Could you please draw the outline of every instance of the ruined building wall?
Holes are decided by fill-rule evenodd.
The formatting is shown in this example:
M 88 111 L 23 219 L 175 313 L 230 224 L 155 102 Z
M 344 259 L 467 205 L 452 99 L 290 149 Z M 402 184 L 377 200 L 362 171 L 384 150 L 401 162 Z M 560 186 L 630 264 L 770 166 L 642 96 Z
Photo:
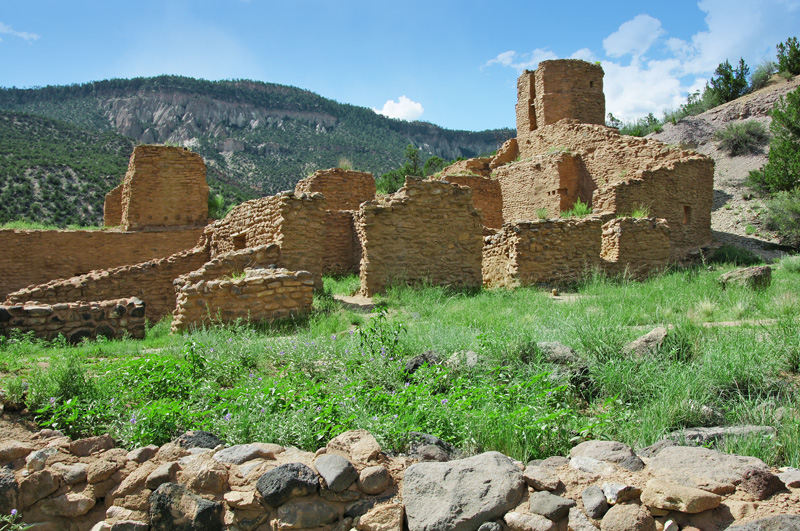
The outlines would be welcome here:
M 211 259 L 195 270 L 177 277 L 173 283 L 176 290 L 187 284 L 195 284 L 199 282 L 212 280 L 227 276 L 234 276 L 241 275 L 248 268 L 268 267 L 277 265 L 280 260 L 280 248 L 275 244 L 268 244 L 223 254 Z
M 55 279 L 68 278 L 95 270 L 107 269 L 164 257 L 194 247 L 204 231 L 201 227 L 180 230 L 144 232 L 86 231 L 64 230 L 0 230 L 0 280 L 0 301 L 13 291 L 33 285 L 41 284 Z
M 578 280 L 588 271 L 601 265 L 601 220 L 597 218 L 578 219 L 559 219 L 505 223 L 501 231 L 486 238 L 483 256 L 483 283 L 488 286 L 514 287 L 542 283 L 558 283 Z
M 107 227 L 115 227 L 122 224 L 122 195 L 124 184 L 121 183 L 105 195 L 103 217 L 103 225 Z
M 482 212 L 484 226 L 491 228 L 497 229 L 501 227 L 503 223 L 503 202 L 501 186 L 499 181 L 483 177 L 470 175 L 449 175 L 441 177 L 441 180 L 462 186 L 466 186 L 472 190 L 472 198 L 474 206 Z
M 376 195 L 375 179 L 371 173 L 345 170 L 340 168 L 334 168 L 326 170 L 319 170 L 312 175 L 298 182 L 295 188 L 296 193 L 305 193 L 310 194 L 318 192 L 324 195 L 328 209 L 333 211 L 340 210 L 357 210 L 360 204 L 365 201 L 374 199 Z
M 123 183 L 121 206 L 122 214 L 121 224 L 125 230 L 139 230 L 150 227 L 168 227 L 202 225 L 207 219 L 208 186 L 206 182 L 206 168 L 202 157 L 184 148 L 150 145 L 141 145 L 134 148 Z
M 326 233 L 324 225 L 325 220 L 326 202 L 322 194 L 316 193 L 311 194 L 290 192 L 283 192 L 274 196 L 248 201 L 236 207 L 222 220 L 217 221 L 205 230 L 210 242 L 212 257 L 232 251 L 272 243 L 277 244 L 280 248 L 281 261 L 279 265 L 288 269 L 310 271 L 314 276 L 318 286 L 321 286 Z
M 248 269 L 243 277 L 231 279 L 227 278 L 183 284 L 178 290 L 177 301 L 172 327 L 172 332 L 180 332 L 195 326 L 200 326 L 212 323 L 229 323 L 241 319 L 251 322 L 267 321 L 305 314 L 312 309 L 314 281 L 310 272 L 304 271 L 293 272 L 285 269 Z
M 483 158 L 474 158 L 457 161 L 443 169 L 440 173 L 440 178 L 448 180 L 452 176 L 480 176 L 488 179 L 491 175 L 490 163 L 493 159 L 485 157 Z
M 324 225 L 325 235 L 322 268 L 323 274 L 332 273 L 357 273 L 360 261 L 360 246 L 356 232 L 353 211 L 338 211 L 328 210 L 325 214 Z
M 440 181 L 421 181 L 407 179 L 405 185 L 397 192 L 379 200 L 363 203 L 357 215 L 356 226 L 362 248 L 361 271 L 361 292 L 366 295 L 372 295 L 383 290 L 393 282 L 429 282 L 435 285 L 481 286 L 482 215 L 473 207 L 471 189 Z
M 31 332 L 37 337 L 49 340 L 55 339 L 59 335 L 63 335 L 70 343 L 77 343 L 86 338 L 95 338 L 102 336 L 108 339 L 121 339 L 127 336 L 136 339 L 143 339 L 145 334 L 145 305 L 141 300 L 134 298 L 129 299 L 111 300 L 96 302 L 79 302 L 50 304 L 0 305 L 0 336 L 9 334 L 11 330 L 18 330 L 24 333 Z
M 138 298 L 145 302 L 147 319 L 154 323 L 165 315 L 172 313 L 175 307 L 175 294 L 173 282 L 179 276 L 197 269 L 210 259 L 208 247 L 197 247 L 168 257 L 111 269 L 94 271 L 87 274 L 61 280 L 55 280 L 48 283 L 20 290 L 9 295 L 7 303 L 20 304 L 30 301 L 49 304 L 84 301 L 101 301 L 134 297 Z
M 602 226 L 602 242 L 601 257 L 604 262 L 603 267 L 607 273 L 616 274 L 625 274 L 637 278 L 645 277 L 652 272 L 663 269 L 667 264 L 670 258 L 670 229 L 665 220 L 656 218 L 632 218 L 627 217 L 611 219 Z

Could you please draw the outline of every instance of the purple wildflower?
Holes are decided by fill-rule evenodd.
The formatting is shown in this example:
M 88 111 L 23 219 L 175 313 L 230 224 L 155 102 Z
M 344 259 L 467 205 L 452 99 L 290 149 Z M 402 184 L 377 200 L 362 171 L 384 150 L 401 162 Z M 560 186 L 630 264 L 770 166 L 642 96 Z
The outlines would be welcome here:
M 229 411 L 224 417 L 224 418 L 226 421 L 230 421 L 232 417 L 232 415 Z

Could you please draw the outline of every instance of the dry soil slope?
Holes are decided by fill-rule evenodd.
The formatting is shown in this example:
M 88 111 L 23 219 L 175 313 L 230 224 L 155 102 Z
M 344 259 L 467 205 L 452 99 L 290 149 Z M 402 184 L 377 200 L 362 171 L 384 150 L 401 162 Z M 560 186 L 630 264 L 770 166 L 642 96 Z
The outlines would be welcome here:
M 763 210 L 764 204 L 762 200 L 752 196 L 752 192 L 746 185 L 747 176 L 751 170 L 760 168 L 767 160 L 768 146 L 761 153 L 732 157 L 718 148 L 717 142 L 713 140 L 714 132 L 723 128 L 730 123 L 754 120 L 764 123 L 768 127 L 771 121 L 768 113 L 779 98 L 800 86 L 800 75 L 788 81 L 775 75 L 767 87 L 693 117 L 689 117 L 675 124 L 666 124 L 662 132 L 648 136 L 669 144 L 684 145 L 713 158 L 716 162 L 712 219 L 712 229 L 716 242 L 729 243 L 752 250 L 767 259 L 773 259 L 785 253 L 776 246 L 777 238 L 766 227 Z

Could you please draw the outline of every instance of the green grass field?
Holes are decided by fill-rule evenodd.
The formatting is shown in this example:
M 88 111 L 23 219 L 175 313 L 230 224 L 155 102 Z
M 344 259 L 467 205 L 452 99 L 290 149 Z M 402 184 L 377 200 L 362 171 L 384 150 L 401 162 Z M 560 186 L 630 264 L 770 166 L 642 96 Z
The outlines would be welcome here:
M 217 327 L 182 336 L 169 334 L 166 320 L 151 327 L 143 341 L 96 341 L 73 347 L 60 343 L 43 343 L 17 334 L 0 340 L 0 387 L 9 399 L 25 405 L 41 426 L 55 427 L 75 436 L 109 432 L 127 446 L 164 443 L 185 429 L 209 429 L 231 444 L 253 441 L 272 442 L 314 450 L 344 430 L 363 428 L 372 432 L 386 450 L 402 450 L 405 434 L 411 430 L 431 433 L 468 451 L 498 450 L 521 460 L 564 454 L 575 444 L 589 438 L 616 439 L 641 448 L 680 428 L 709 425 L 763 424 L 776 427 L 776 437 L 726 442 L 722 449 L 759 457 L 774 465 L 800 466 L 800 411 L 797 407 L 800 378 L 800 268 L 792 257 L 775 269 L 771 287 L 761 292 L 719 286 L 717 278 L 734 265 L 673 270 L 643 283 L 590 275 L 558 301 L 540 289 L 453 291 L 439 287 L 394 288 L 377 300 L 380 308 L 370 315 L 347 310 L 331 295 L 352 292 L 359 286 L 357 277 L 325 278 L 325 291 L 316 295 L 314 311 L 307 319 L 270 324 Z M 666 343 L 656 352 L 643 357 L 622 354 L 623 345 L 662 324 L 672 327 Z M 580 359 L 571 366 L 551 364 L 536 345 L 544 341 L 558 341 L 576 350 Z M 405 364 L 411 357 L 433 350 L 443 362 L 406 375 Z M 705 325 L 739 320 L 735 326 Z

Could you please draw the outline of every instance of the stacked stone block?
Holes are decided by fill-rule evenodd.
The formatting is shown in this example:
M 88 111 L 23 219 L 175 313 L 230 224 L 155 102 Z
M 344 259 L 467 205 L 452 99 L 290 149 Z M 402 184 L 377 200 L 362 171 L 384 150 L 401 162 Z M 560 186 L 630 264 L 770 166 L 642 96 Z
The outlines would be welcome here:
M 472 204 L 472 191 L 468 188 L 440 181 L 419 181 L 409 177 L 399 191 L 382 199 L 362 204 L 355 221 L 362 250 L 360 273 L 362 293 L 368 296 L 382 291 L 391 283 L 426 283 L 464 287 L 481 286 L 482 215 Z
M 179 332 L 208 324 L 220 324 L 243 320 L 250 322 L 268 321 L 306 314 L 312 309 L 314 281 L 310 272 L 304 271 L 293 272 L 285 269 L 247 268 L 241 276 L 223 277 L 213 280 L 200 280 L 196 283 L 185 282 L 178 287 L 177 302 L 172 325 L 172 332 Z
M 440 178 L 444 181 L 454 184 L 467 187 L 472 190 L 472 196 L 474 207 L 482 212 L 484 226 L 494 229 L 498 229 L 502 226 L 503 220 L 503 203 L 501 183 L 497 180 L 474 175 L 448 175 Z
M 662 270 L 667 264 L 670 258 L 670 229 L 666 220 L 654 218 L 614 218 L 602 226 L 602 242 L 601 257 L 605 262 L 603 266 L 606 272 L 613 274 L 625 274 L 637 278 L 645 277 L 655 271 Z
M 346 170 L 339 168 L 316 171 L 312 176 L 303 179 L 296 184 L 294 191 L 298 194 L 304 193 L 308 194 L 321 193 L 325 196 L 327 209 L 335 211 L 340 210 L 357 210 L 362 202 L 374 199 L 376 194 L 375 179 L 371 173 Z
M 12 305 L 0 305 L 0 335 L 9 335 L 12 329 L 23 333 L 33 332 L 36 337 L 51 340 L 62 334 L 70 343 L 77 343 L 84 339 L 93 339 L 101 336 L 110 339 L 120 339 L 127 337 L 138 339 L 144 338 L 145 328 L 145 303 L 138 299 L 131 298 L 96 302 L 80 302 L 49 304 L 40 304 L 32 303 Z

